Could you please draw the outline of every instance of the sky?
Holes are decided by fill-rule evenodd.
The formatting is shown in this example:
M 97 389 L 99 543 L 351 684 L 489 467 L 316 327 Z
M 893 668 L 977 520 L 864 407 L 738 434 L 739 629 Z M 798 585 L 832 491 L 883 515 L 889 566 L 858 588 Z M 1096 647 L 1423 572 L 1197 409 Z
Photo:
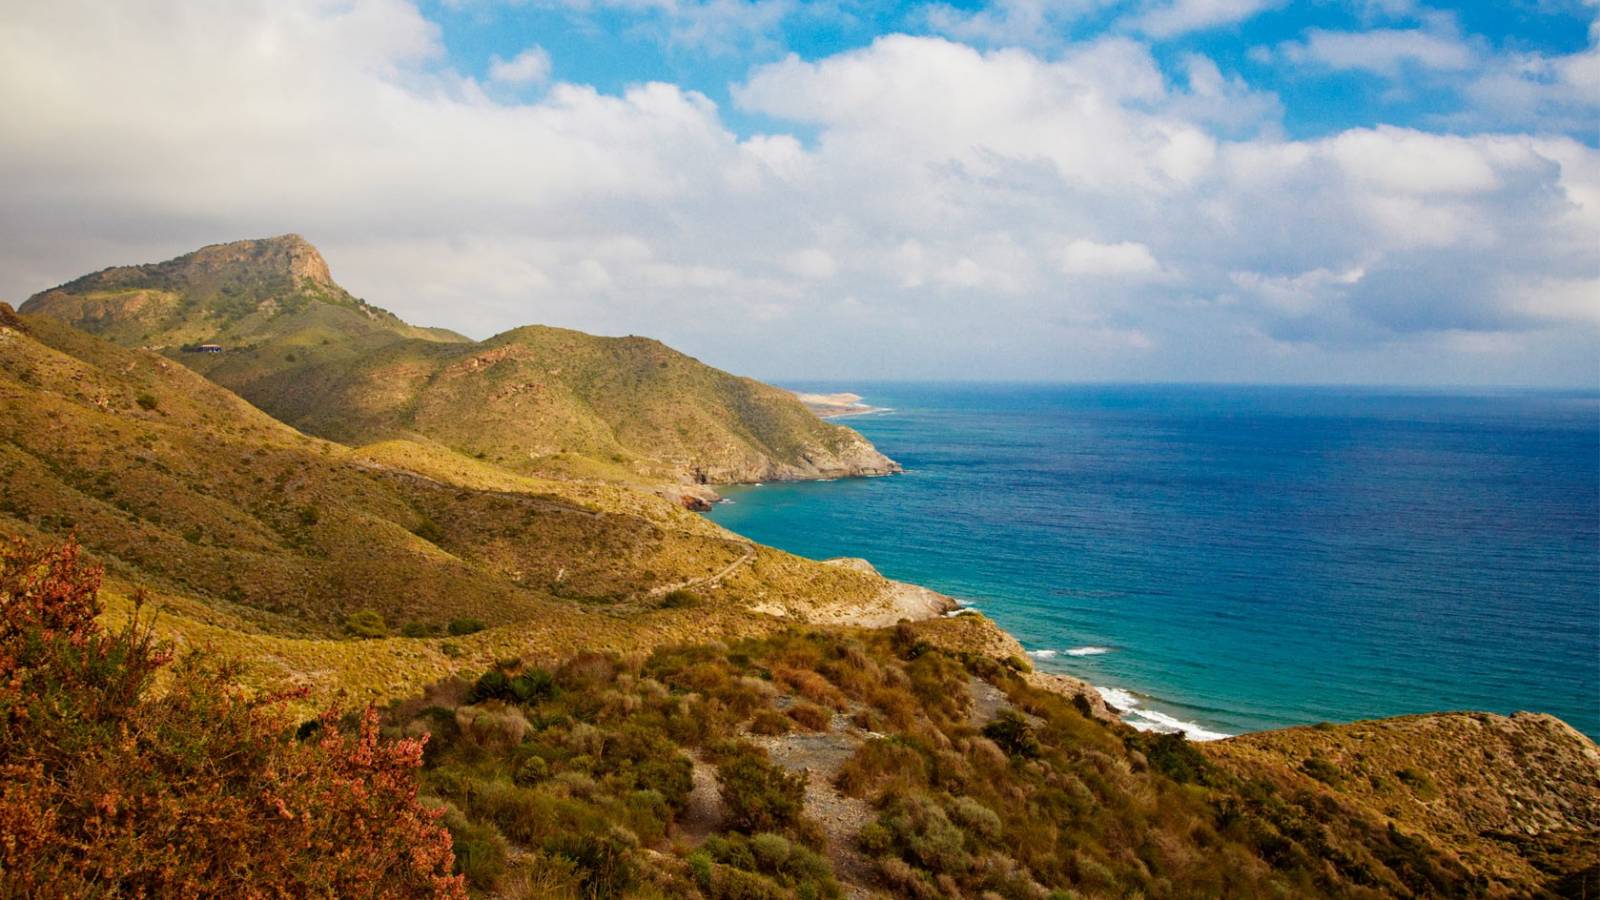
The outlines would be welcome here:
M 231 2 L 0 0 L 0 298 L 13 301 L 103 266 L 166 259 L 208 243 L 297 232 L 318 246 L 345 288 L 412 321 L 482 337 L 529 322 L 657 338 L 719 367 L 771 380 L 964 379 L 1600 387 L 1600 0 L 1520 0 L 1455 5 L 1404 0 L 1007 0 L 990 3 L 756 0 L 242 0 Z

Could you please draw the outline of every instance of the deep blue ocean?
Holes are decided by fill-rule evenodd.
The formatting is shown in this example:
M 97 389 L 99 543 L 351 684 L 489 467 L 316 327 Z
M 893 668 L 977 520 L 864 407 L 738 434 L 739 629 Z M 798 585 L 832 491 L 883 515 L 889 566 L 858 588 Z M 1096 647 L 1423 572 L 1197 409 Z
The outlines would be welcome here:
M 1204 737 L 1297 724 L 1454 709 L 1549 712 L 1600 738 L 1600 394 L 1509 391 L 1467 394 L 1395 389 L 907 384 L 789 384 L 803 390 L 852 390 L 890 411 L 844 419 L 906 467 L 902 477 L 730 488 L 710 517 L 745 536 L 813 558 L 861 555 L 887 575 L 944 591 L 981 610 L 1022 640 L 1040 667 L 1083 677 L 1132 709 L 1129 722 Z

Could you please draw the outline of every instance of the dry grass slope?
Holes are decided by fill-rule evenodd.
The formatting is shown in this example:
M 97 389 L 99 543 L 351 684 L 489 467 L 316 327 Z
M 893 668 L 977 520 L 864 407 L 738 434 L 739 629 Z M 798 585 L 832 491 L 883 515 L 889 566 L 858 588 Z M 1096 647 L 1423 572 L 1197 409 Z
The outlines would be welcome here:
M 663 499 L 614 485 L 546 480 L 516 474 L 433 444 L 395 441 L 354 449 L 298 433 L 188 369 L 154 353 L 121 348 L 42 316 L 16 317 L 6 308 L 0 349 L 0 529 L 47 540 L 73 533 L 108 567 L 107 597 L 113 616 L 135 583 L 150 587 L 163 606 L 162 627 L 184 642 L 208 645 L 255 660 L 264 677 L 286 676 L 328 693 L 387 698 L 507 654 L 544 658 L 580 645 L 623 649 L 711 633 L 758 634 L 778 623 L 753 608 L 768 605 L 804 621 L 809 611 L 875 605 L 894 585 L 874 574 L 846 571 L 754 545 Z M 477 633 L 449 634 L 452 623 L 482 623 Z

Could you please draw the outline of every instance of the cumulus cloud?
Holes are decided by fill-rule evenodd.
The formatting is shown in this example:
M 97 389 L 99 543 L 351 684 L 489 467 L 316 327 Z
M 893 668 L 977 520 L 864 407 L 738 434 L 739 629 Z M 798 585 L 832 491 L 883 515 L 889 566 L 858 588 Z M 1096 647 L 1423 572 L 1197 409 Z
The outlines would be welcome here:
M 163 6 L 158 13 L 66 0 L 14 10 L 0 22 L 0 106 L 7 110 L 0 150 L 0 294 L 15 299 L 105 264 L 158 259 L 213 241 L 299 230 L 323 248 L 341 283 L 412 320 L 482 335 L 529 322 L 659 336 L 713 363 L 757 375 L 1244 378 L 1311 380 L 1590 380 L 1598 326 L 1584 301 L 1600 268 L 1600 151 L 1572 139 L 1524 134 L 1436 134 L 1394 126 L 1356 129 L 1311 140 L 1285 140 L 1272 125 L 1277 103 L 1204 57 L 1185 57 L 1175 82 L 1141 42 L 1124 36 L 1067 44 L 1048 54 L 899 35 L 822 59 L 785 58 L 755 69 L 731 92 L 743 116 L 763 122 L 767 133 L 741 136 L 711 99 L 673 84 L 638 84 L 616 94 L 555 82 L 535 100 L 509 100 L 448 65 L 437 28 L 404 0 L 289 0 Z M 1223 115 L 1230 104 L 1252 110 L 1236 122 Z
M 495 82 L 514 85 L 527 85 L 543 82 L 549 77 L 551 69 L 551 61 L 547 52 L 542 48 L 535 46 L 526 49 L 510 60 L 503 60 L 497 56 L 492 58 L 489 69 L 489 79 Z

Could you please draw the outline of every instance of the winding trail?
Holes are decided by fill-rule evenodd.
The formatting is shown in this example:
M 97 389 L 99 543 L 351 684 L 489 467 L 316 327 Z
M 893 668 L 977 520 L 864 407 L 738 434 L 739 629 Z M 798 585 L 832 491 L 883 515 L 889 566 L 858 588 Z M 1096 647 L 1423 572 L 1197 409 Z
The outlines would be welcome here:
M 741 566 L 747 564 L 753 560 L 756 554 L 756 545 L 752 543 L 737 542 L 744 548 L 744 554 L 717 572 L 710 575 L 673 584 L 661 585 L 651 589 L 646 596 L 653 597 L 662 596 L 676 590 L 687 590 L 705 586 L 718 584 Z

